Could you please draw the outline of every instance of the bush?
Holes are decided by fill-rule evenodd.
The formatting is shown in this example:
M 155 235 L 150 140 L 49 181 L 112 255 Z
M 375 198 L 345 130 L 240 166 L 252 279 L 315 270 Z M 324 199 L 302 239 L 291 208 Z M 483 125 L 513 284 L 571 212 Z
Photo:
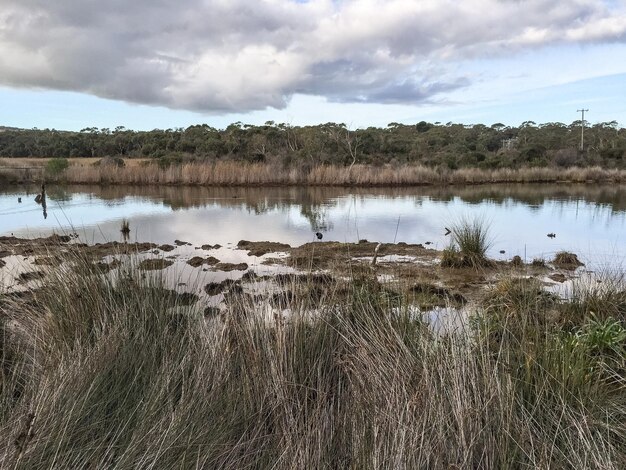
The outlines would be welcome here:
M 52 175 L 58 175 L 64 172 L 69 166 L 69 161 L 65 158 L 52 158 L 47 162 L 46 167 L 46 172 Z

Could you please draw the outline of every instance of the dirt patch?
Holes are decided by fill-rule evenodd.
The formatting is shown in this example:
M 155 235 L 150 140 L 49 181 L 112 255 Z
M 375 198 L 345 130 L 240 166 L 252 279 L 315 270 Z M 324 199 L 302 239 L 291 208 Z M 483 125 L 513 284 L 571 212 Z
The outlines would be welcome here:
M 152 259 L 148 259 L 144 260 L 139 264 L 138 268 L 142 270 L 160 270 L 168 267 L 173 265 L 173 261 L 168 260 L 159 258 Z
M 567 252 L 560 252 L 555 255 L 554 261 L 553 259 L 552 263 L 554 266 L 563 269 L 574 270 L 581 266 L 585 265 L 581 262 L 580 262 L 576 254 Z
M 287 265 L 303 269 L 327 269 L 339 266 L 348 267 L 355 262 L 351 258 L 373 256 L 378 243 L 373 242 L 351 243 L 329 242 L 312 242 L 288 250 L 291 256 L 284 261 Z M 401 255 L 418 257 L 422 259 L 436 259 L 440 253 L 435 250 L 426 249 L 422 245 L 399 243 L 397 244 L 381 244 L 378 253 L 379 257 L 390 255 Z
M 205 244 L 200 247 L 202 250 L 206 250 L 217 249 L 221 248 L 222 246 L 218 244 L 213 245 L 207 244 Z
M 68 235 L 63 235 L 53 234 L 48 237 L 44 237 L 29 239 L 20 238 L 12 236 L 4 236 L 0 237 L 0 244 L 10 245 L 33 244 L 63 244 L 67 243 L 72 240 L 72 236 Z
M 168 252 L 173 251 L 175 248 L 175 246 L 168 244 L 163 244 L 158 246 L 158 247 L 161 251 Z
M 206 264 L 207 265 L 214 266 L 218 264 L 219 264 L 219 260 L 216 258 L 211 256 L 207 258 L 196 256 L 197 257 L 193 257 L 187 261 L 187 265 L 188 264 L 193 267 L 199 267 Z
M 263 241 L 257 242 L 253 242 L 245 240 L 238 241 L 237 247 L 240 249 L 244 249 L 249 250 L 248 253 L 249 256 L 262 256 L 268 253 L 277 252 L 285 252 L 291 249 L 291 246 L 287 244 L 276 242 Z
M 0 268 L 4 268 L 2 267 L 6 266 L 6 262 L 1 259 L 0 260 Z
M 88 245 L 84 244 L 76 245 L 71 246 L 82 253 L 98 258 L 102 258 L 109 255 L 138 253 L 151 251 L 156 248 L 156 244 L 152 243 L 130 243 L 108 242 L 106 243 L 98 243 L 94 245 Z
M 3 258 L 12 255 L 12 252 L 7 250 L 0 250 L 0 258 Z
M 175 245 L 180 247 L 181 246 L 189 246 L 193 245 L 191 243 L 179 240 L 175 240 L 174 243 Z
M 234 271 L 244 271 L 248 270 L 248 266 L 249 267 L 247 263 L 240 263 L 236 264 L 232 263 L 221 263 L 221 262 L 214 265 L 214 270 L 227 272 Z

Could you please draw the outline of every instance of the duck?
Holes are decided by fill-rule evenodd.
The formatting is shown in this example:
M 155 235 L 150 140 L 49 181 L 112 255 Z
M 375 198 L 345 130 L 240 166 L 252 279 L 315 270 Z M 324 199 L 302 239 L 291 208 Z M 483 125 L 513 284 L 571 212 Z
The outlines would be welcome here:
M 324 235 L 320 232 L 316 232 L 315 235 L 316 236 L 318 240 L 322 240 L 323 236 Z
M 547 236 L 547 237 L 551 238 L 555 238 L 556 236 L 556 234 L 551 232 L 552 233 L 548 233 Z

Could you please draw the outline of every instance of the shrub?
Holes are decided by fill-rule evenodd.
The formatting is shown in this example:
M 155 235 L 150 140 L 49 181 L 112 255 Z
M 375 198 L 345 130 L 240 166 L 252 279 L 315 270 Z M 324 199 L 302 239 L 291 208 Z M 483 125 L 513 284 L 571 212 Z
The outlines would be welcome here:
M 50 174 L 55 176 L 60 174 L 64 172 L 69 166 L 69 162 L 68 162 L 67 158 L 52 158 L 47 162 L 46 167 L 46 172 Z

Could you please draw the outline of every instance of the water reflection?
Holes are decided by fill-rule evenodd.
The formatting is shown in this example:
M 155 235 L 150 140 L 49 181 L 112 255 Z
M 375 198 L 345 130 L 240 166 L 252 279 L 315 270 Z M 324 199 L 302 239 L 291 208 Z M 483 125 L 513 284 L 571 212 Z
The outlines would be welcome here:
M 268 240 L 299 244 L 315 240 L 315 232 L 324 232 L 324 240 L 353 241 L 364 238 L 385 242 L 400 241 L 423 243 L 432 240 L 434 249 L 447 245 L 444 228 L 454 219 L 464 215 L 481 215 L 491 222 L 495 240 L 493 254 L 496 258 L 503 249 L 508 257 L 519 255 L 528 259 L 537 256 L 549 257 L 559 249 L 569 249 L 595 261 L 604 260 L 615 263 L 625 252 L 626 186 L 611 185 L 528 185 L 467 186 L 392 188 L 346 188 L 330 187 L 220 188 L 153 186 L 128 187 L 72 186 L 46 188 L 48 219 L 44 219 L 32 196 L 38 187 L 12 187 L 0 191 L 0 234 L 14 233 L 23 237 L 73 229 L 87 242 L 119 239 L 122 219 L 129 220 L 133 229 L 123 239 L 169 243 L 179 238 L 194 243 L 236 243 L 239 239 Z M 17 196 L 24 197 L 24 203 L 17 205 Z M 553 232 L 557 235 L 553 240 L 545 236 Z
M 47 219 L 47 212 L 46 193 L 46 189 L 45 184 L 42 184 L 41 188 L 41 192 L 35 197 L 35 201 L 37 204 L 42 206 L 43 216 L 44 220 Z M 21 199 L 18 198 L 18 202 L 21 202 Z

